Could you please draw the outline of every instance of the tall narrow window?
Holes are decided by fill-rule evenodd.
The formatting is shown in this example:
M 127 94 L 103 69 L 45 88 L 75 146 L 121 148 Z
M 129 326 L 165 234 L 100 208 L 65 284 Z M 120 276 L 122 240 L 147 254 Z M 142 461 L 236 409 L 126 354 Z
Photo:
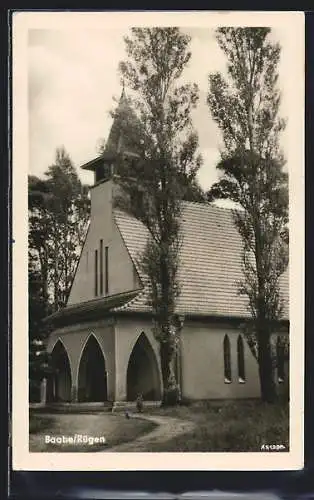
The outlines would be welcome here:
M 109 249 L 106 245 L 105 250 L 105 294 L 107 295 L 109 292 L 109 268 L 108 257 Z
M 244 348 L 243 339 L 241 335 L 238 336 L 237 344 L 237 348 L 238 368 L 238 377 L 239 383 L 245 383 L 245 365 L 244 352 Z
M 284 345 L 279 335 L 277 338 L 276 349 L 277 353 L 277 371 L 278 383 L 283 383 L 285 379 L 285 370 L 284 363 L 285 365 L 284 354 Z
M 100 264 L 99 275 L 100 291 L 100 295 L 103 295 L 103 241 L 101 238 L 100 243 Z
M 94 276 L 95 280 L 94 285 L 95 289 L 94 292 L 96 297 L 98 294 L 98 250 L 95 250 L 95 274 Z
M 231 370 L 231 360 L 230 345 L 230 341 L 228 335 L 225 335 L 223 343 L 224 359 L 224 377 L 225 383 L 231 383 L 232 379 Z

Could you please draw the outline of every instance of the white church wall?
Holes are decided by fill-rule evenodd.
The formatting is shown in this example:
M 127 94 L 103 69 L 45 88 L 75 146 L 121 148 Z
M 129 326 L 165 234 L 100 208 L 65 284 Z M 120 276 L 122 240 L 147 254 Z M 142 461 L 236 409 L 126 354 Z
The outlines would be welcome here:
M 107 181 L 95 186 L 91 191 L 91 222 L 73 283 L 68 302 L 68 305 L 74 304 L 94 299 L 103 296 L 117 294 L 137 288 L 140 285 L 134 281 L 134 266 L 128 253 L 120 233 L 115 223 L 112 211 L 112 197 L 113 185 L 112 181 Z M 100 295 L 100 283 L 99 279 L 100 271 L 99 257 L 100 253 L 100 240 L 103 239 L 103 293 Z M 97 297 L 95 294 L 95 250 L 98 250 L 98 292 Z M 106 293 L 105 280 L 105 247 L 108 247 L 108 293 Z
M 182 375 L 182 397 L 189 399 L 217 399 L 240 398 L 256 398 L 260 396 L 258 369 L 257 361 L 252 354 L 246 342 L 244 340 L 245 368 L 245 383 L 239 383 L 237 360 L 237 340 L 240 332 L 236 328 L 232 328 L 227 324 L 223 327 L 212 324 L 186 321 L 182 333 L 182 353 L 181 357 Z M 116 400 L 122 401 L 126 399 L 126 382 L 128 361 L 134 345 L 142 330 L 146 334 L 154 350 L 160 369 L 159 352 L 159 346 L 151 330 L 151 320 L 142 320 L 130 317 L 118 317 L 115 331 L 116 345 Z M 229 335 L 231 347 L 232 380 L 230 384 L 224 382 L 224 360 L 223 341 L 225 333 Z
M 245 383 L 239 382 L 237 362 L 237 340 L 240 332 L 236 328 L 232 328 L 227 323 L 223 326 L 213 324 L 193 322 L 186 322 L 182 334 L 182 394 L 185 398 L 194 399 L 256 398 L 260 396 L 258 372 L 258 365 L 246 342 L 244 342 L 245 376 Z M 232 382 L 226 384 L 224 374 L 224 355 L 223 342 L 225 334 L 228 334 L 230 340 L 231 364 Z

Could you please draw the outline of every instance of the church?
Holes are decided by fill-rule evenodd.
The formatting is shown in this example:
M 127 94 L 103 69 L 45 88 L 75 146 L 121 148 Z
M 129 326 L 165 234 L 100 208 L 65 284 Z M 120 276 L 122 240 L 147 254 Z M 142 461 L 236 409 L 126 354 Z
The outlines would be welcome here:
M 111 146 L 101 155 L 81 167 L 94 173 L 94 185 L 90 188 L 91 204 L 90 222 L 66 307 L 49 317 L 52 328 L 47 345 L 55 370 L 55 375 L 48 383 L 47 399 L 51 402 L 94 403 L 108 403 L 112 406 L 134 401 L 140 392 L 147 402 L 159 402 L 163 391 L 158 342 L 154 336 L 151 310 L 148 305 L 147 279 L 143 275 L 137 261 L 147 242 L 148 230 L 139 220 L 115 208 L 114 199 L 116 191 L 115 152 L 120 152 L 124 142 L 117 134 L 118 127 L 114 120 L 108 140 Z M 231 210 L 213 205 L 183 201 L 181 223 L 183 242 L 180 252 L 179 279 L 181 290 L 176 310 L 180 326 L 180 342 L 175 366 L 177 379 L 180 385 L 182 398 L 186 400 L 204 400 L 246 398 L 258 398 L 260 394 L 258 364 L 242 332 L 242 327 L 249 316 L 246 297 L 238 295 L 237 287 L 241 277 L 241 239 L 233 223 Z M 284 317 L 272 339 L 275 345 L 280 335 L 289 335 L 288 293 L 288 271 L 281 279 L 281 294 L 285 304 Z M 282 352 L 278 346 L 278 360 L 275 376 L 276 382 L 283 387 L 288 383 L 288 375 Z

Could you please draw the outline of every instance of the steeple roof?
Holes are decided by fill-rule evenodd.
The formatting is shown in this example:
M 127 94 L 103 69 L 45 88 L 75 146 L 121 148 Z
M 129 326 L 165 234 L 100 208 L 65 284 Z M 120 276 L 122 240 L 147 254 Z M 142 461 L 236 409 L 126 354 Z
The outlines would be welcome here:
M 130 146 L 127 139 L 123 133 L 123 128 L 128 123 L 136 121 L 137 118 L 130 106 L 129 101 L 126 95 L 124 85 L 123 86 L 118 105 L 114 113 L 114 117 L 106 144 L 103 153 L 94 159 L 81 166 L 81 169 L 93 171 L 100 165 L 101 165 L 104 159 L 108 161 L 114 161 L 116 155 L 122 152 L 135 153 Z
M 129 101 L 126 95 L 124 85 L 123 87 L 118 106 L 114 114 L 114 119 L 110 131 L 105 149 L 105 151 L 109 152 L 120 153 L 126 149 L 128 149 L 128 142 L 123 131 L 123 127 L 129 122 L 137 119 L 135 116 L 133 111 L 130 106 Z

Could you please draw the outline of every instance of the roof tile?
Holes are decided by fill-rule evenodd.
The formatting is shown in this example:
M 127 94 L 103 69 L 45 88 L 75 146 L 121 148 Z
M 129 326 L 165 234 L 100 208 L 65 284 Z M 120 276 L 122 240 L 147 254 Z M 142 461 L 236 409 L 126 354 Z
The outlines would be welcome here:
M 248 317 L 247 298 L 239 295 L 237 290 L 238 284 L 242 277 L 241 264 L 241 251 L 242 245 L 240 236 L 233 222 L 231 210 L 211 205 L 188 202 L 184 202 L 182 216 L 182 230 L 183 242 L 180 252 L 180 261 L 178 278 L 181 285 L 181 291 L 177 304 L 177 312 L 192 315 L 240 317 Z M 116 310 L 123 310 L 143 312 L 149 312 L 150 308 L 147 304 L 149 289 L 148 282 L 139 265 L 140 256 L 144 249 L 149 233 L 147 228 L 138 220 L 126 213 L 116 210 L 114 214 L 116 222 L 141 279 L 143 283 L 143 291 L 124 305 Z M 284 301 L 284 317 L 288 318 L 289 287 L 287 270 L 281 278 L 281 294 Z

